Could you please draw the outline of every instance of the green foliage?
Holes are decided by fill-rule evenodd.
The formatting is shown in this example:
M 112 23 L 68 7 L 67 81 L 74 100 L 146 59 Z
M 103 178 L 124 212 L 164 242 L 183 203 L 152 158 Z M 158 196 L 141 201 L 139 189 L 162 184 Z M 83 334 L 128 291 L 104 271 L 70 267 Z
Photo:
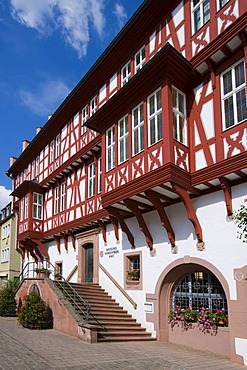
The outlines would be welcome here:
M 238 236 L 242 241 L 247 243 L 247 207 L 243 205 L 241 205 L 237 212 L 236 212 L 234 216 L 236 223 L 238 227 L 241 231 L 238 232 Z
M 31 329 L 44 329 L 48 328 L 52 326 L 50 318 L 51 317 L 49 308 L 46 304 L 41 298 L 40 295 L 35 292 L 31 292 L 23 298 L 23 302 L 19 310 L 18 317 L 19 322 L 23 327 Z
M 16 315 L 16 310 L 17 308 L 15 298 L 16 282 L 14 281 L 7 281 L 7 282 L 0 290 L 0 316 L 11 316 Z

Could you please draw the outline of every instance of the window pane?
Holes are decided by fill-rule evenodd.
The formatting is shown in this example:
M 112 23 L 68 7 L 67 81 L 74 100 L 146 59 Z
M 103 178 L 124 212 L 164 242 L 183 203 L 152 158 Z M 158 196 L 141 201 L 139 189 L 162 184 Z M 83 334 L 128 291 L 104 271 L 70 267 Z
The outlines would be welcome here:
M 236 87 L 237 87 L 243 84 L 244 84 L 245 80 L 244 71 L 244 63 L 241 63 L 235 67 L 235 71 Z
M 141 126 L 140 131 L 140 151 L 144 149 L 144 126 Z
M 236 94 L 237 104 L 237 121 L 240 122 L 246 119 L 247 117 L 247 111 L 246 100 L 246 96 L 245 89 L 243 89 Z
M 185 113 L 184 110 L 184 98 L 182 94 L 178 93 L 178 97 L 179 111 L 184 114 Z
M 154 118 L 150 120 L 150 143 L 151 145 L 155 143 L 155 120 Z
M 149 114 L 152 115 L 153 114 L 155 110 L 154 103 L 154 95 L 150 97 L 149 102 Z
M 205 24 L 210 18 L 210 4 L 209 0 L 205 0 L 203 4 L 203 24 Z
M 232 96 L 230 97 L 224 101 L 225 120 L 226 129 L 227 128 L 231 126 L 234 125 L 234 120 L 233 103 L 233 98 Z
M 232 71 L 228 71 L 230 72 L 225 73 L 223 77 L 224 94 L 225 95 L 231 91 L 232 91 Z
M 194 23 L 195 31 L 196 33 L 201 26 L 200 12 L 200 8 L 196 8 L 198 9 L 194 12 Z
M 162 134 L 162 114 L 159 114 L 157 118 L 157 122 L 158 134 L 158 140 L 162 139 L 163 135 Z
M 161 90 L 159 90 L 156 95 L 157 95 L 157 110 L 161 109 Z

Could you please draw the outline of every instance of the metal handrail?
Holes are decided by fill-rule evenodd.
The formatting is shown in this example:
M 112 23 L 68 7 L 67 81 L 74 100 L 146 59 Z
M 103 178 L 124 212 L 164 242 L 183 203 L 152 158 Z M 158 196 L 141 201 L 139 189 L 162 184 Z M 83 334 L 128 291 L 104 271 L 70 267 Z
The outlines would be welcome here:
M 50 262 L 45 260 L 43 264 L 38 264 L 38 265 L 34 262 L 28 262 L 24 267 L 19 276 L 20 284 L 23 279 L 28 278 L 35 278 L 34 274 L 37 269 L 41 269 L 45 270 L 53 275 L 53 277 L 59 276 L 59 280 L 56 280 L 56 283 L 62 292 L 62 296 L 58 299 L 66 298 L 64 299 L 70 299 L 73 308 L 76 314 L 78 314 L 77 310 L 79 311 L 79 315 L 83 317 L 83 321 L 82 325 L 88 323 L 90 317 L 92 317 L 97 324 L 104 330 L 106 330 L 105 328 L 91 312 L 91 304 L 87 301 L 80 295 L 78 293 L 73 287 L 59 272 L 54 265 Z M 78 299 L 81 302 L 84 308 L 84 311 L 82 308 L 77 302 Z M 72 292 L 72 295 L 69 293 Z

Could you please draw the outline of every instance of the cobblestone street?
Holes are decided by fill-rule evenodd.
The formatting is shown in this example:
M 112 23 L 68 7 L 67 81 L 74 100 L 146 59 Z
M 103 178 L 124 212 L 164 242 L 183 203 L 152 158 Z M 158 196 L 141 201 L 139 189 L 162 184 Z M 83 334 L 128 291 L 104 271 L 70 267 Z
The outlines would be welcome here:
M 86 370 L 113 370 L 117 369 L 126 370 L 145 370 L 149 369 L 162 370 L 166 370 L 170 369 L 177 370 L 206 370 L 210 369 L 219 370 L 236 370 L 247 369 L 244 366 L 232 363 L 225 358 L 179 346 L 174 345 L 170 343 L 150 342 L 101 343 L 97 344 L 88 344 L 80 340 L 54 330 L 34 331 L 26 329 L 18 325 L 16 318 L 6 318 L 0 317 L 0 370 L 12 370 L 16 369 L 21 370 L 51 370 L 60 369 L 77 370 L 81 369 Z

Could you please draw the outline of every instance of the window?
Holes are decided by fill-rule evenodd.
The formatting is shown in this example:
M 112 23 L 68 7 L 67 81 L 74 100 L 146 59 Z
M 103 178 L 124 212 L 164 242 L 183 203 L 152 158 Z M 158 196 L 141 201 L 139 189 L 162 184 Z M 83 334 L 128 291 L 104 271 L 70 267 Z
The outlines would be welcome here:
M 42 216 L 43 200 L 43 195 L 37 193 L 33 193 L 33 218 L 37 219 L 42 220 Z
M 8 262 L 9 260 L 9 248 L 4 248 L 6 249 L 2 249 L 2 253 L 1 258 L 2 261 L 0 262 Z
M 149 145 L 152 145 L 162 139 L 162 116 L 161 95 L 161 89 L 158 90 L 148 97 L 148 117 L 149 139 Z
M 102 192 L 102 158 L 99 158 L 98 161 L 98 193 Z
M 55 262 L 55 278 L 56 280 L 60 280 L 62 279 L 63 269 L 63 263 L 61 262 Z
M 229 0 L 219 0 L 218 3 L 219 4 L 218 9 L 222 9 L 220 8 L 224 7 L 225 4 L 229 2 Z
M 192 10 L 194 25 L 194 32 L 197 32 L 210 18 L 210 0 L 193 0 L 192 3 Z
M 118 138 L 119 144 L 118 148 L 119 158 L 119 165 L 128 159 L 128 115 L 126 115 L 118 121 Z
M 137 73 L 145 64 L 145 46 L 143 46 L 135 55 L 134 59 L 135 63 L 135 73 Z
M 91 116 L 96 112 L 97 108 L 97 96 L 95 96 L 90 102 L 90 116 Z
M 95 193 L 95 176 L 96 178 L 95 171 L 95 164 L 93 161 L 88 167 L 88 197 L 92 197 Z
M 20 221 L 21 223 L 24 219 L 24 198 L 22 198 L 20 202 Z
M 131 77 L 131 65 L 129 60 L 128 62 L 121 70 L 121 86 L 125 85 L 130 79 Z
M 113 124 L 106 132 L 106 146 L 107 164 L 107 171 L 108 171 L 115 167 L 115 128 Z
M 142 103 L 133 109 L 132 114 L 132 120 L 133 140 L 133 155 L 135 155 L 142 151 L 144 148 L 144 108 L 143 103 Z
M 35 174 L 36 179 L 39 173 L 39 157 L 36 158 L 35 173 Z
M 64 211 L 66 208 L 66 184 L 65 182 L 61 184 L 61 191 L 60 206 L 60 211 Z
M 56 144 L 55 157 L 56 158 L 58 158 L 60 155 L 60 135 L 61 134 L 57 135 L 55 140 Z
M 29 194 L 25 195 L 24 202 L 24 220 L 28 218 L 28 195 Z
M 59 190 L 57 186 L 54 190 L 54 215 L 58 213 L 59 197 Z
M 82 110 L 82 124 L 81 122 L 82 128 L 82 134 L 83 134 L 87 131 L 87 127 L 85 126 L 84 125 L 88 118 L 88 108 L 86 105 Z
M 134 253 L 127 253 L 125 254 L 124 263 L 124 275 L 125 273 L 124 279 L 125 285 L 125 289 L 132 289 L 138 290 L 142 289 L 142 282 L 141 263 L 142 265 L 141 258 L 141 252 L 136 252 Z
M 186 137 L 186 98 L 184 94 L 180 91 L 174 87 L 172 87 L 172 97 L 173 119 L 173 137 L 177 140 L 186 145 L 187 140 Z
M 3 226 L 2 231 L 2 240 L 6 238 L 10 235 L 10 224 L 6 224 L 8 225 Z
M 54 139 L 50 144 L 50 162 L 51 164 L 54 160 Z
M 244 61 L 238 62 L 226 71 L 222 73 L 221 78 L 222 102 L 223 122 L 226 129 L 243 121 L 247 119 L 247 112 L 246 93 L 245 72 Z
M 223 308 L 227 311 L 227 302 L 225 294 L 223 288 L 220 283 L 218 279 L 213 275 L 208 273 L 199 271 L 191 273 L 179 281 L 175 286 L 172 296 L 172 309 L 174 310 L 176 306 L 178 306 L 185 309 L 189 307 L 194 310 L 200 310 L 202 307 L 207 308 L 211 311 L 215 311 Z
M 35 177 L 35 161 L 32 161 L 31 172 L 31 179 L 32 181 Z

